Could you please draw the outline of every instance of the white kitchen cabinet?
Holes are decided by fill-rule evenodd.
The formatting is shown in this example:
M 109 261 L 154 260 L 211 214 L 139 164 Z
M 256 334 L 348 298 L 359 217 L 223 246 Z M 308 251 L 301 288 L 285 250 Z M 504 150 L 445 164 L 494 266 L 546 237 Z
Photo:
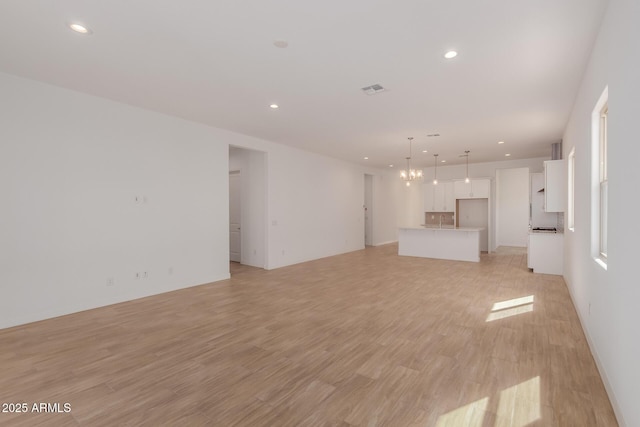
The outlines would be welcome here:
M 478 179 L 474 180 L 471 180 L 472 190 L 472 198 L 490 198 L 490 189 L 491 187 L 489 179 Z
M 423 185 L 424 189 L 424 212 L 435 212 L 435 186 L 430 183 L 426 183 Z
M 565 212 L 567 193 L 566 164 L 564 160 L 551 160 L 544 162 L 544 176 L 545 180 L 544 187 L 544 208 L 545 212 Z
M 444 187 L 443 182 L 439 182 L 437 185 L 433 185 L 434 189 L 434 211 L 443 211 L 444 213 Z
M 471 183 L 465 183 L 465 181 L 456 180 L 455 182 L 454 180 L 454 195 L 456 199 L 461 199 L 470 198 L 470 194 L 472 193 L 471 188 Z
M 454 193 L 455 199 L 465 199 L 488 198 L 490 197 L 490 179 L 472 179 L 468 184 L 463 180 L 458 180 L 454 181 Z
M 443 186 L 443 202 L 444 212 L 454 212 L 455 210 L 454 184 L 451 180 L 443 183 L 442 188 Z
M 532 269 L 534 273 L 539 273 L 561 275 L 563 274 L 563 239 L 564 235 L 561 233 L 540 233 L 530 232 L 528 240 L 528 268 Z
M 453 189 L 453 182 L 449 181 L 441 181 L 436 185 L 429 183 L 424 184 L 425 189 L 424 196 L 424 206 L 425 212 L 455 212 L 455 201 Z

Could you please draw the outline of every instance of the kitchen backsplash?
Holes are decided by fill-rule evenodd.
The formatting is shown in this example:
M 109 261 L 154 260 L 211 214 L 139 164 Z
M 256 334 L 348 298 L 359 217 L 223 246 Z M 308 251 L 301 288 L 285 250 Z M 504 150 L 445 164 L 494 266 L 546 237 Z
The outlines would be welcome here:
M 425 212 L 425 224 L 430 225 L 440 225 L 441 216 L 442 214 L 442 225 L 446 225 L 453 226 L 454 224 L 454 212 Z

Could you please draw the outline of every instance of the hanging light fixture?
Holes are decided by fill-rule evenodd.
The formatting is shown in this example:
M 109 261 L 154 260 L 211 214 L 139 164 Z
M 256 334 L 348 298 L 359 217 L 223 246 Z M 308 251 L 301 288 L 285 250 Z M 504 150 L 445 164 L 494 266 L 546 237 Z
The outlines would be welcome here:
M 469 183 L 470 182 L 468 164 L 470 151 L 469 150 L 465 150 L 466 164 L 466 174 L 465 183 Z
M 436 185 L 438 184 L 437 175 L 437 162 L 438 154 L 434 154 L 434 177 L 433 184 Z
M 424 177 L 421 169 L 411 169 L 411 146 L 413 137 L 408 137 L 409 143 L 409 155 L 410 156 L 406 157 L 407 163 L 407 169 L 400 172 L 401 178 L 406 182 L 406 186 L 410 186 L 411 181 L 420 180 Z

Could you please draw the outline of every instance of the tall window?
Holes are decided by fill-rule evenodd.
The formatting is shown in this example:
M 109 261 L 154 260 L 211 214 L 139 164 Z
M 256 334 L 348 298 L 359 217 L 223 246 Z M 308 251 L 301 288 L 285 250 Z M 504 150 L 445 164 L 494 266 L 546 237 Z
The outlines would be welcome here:
M 575 146 L 570 152 L 568 158 L 568 196 L 567 217 L 568 227 L 570 231 L 575 231 Z
M 607 165 L 607 127 L 608 103 L 606 103 L 601 110 L 599 119 L 600 123 L 599 150 L 600 154 L 599 158 L 600 186 L 600 241 L 599 249 L 600 255 L 605 261 L 607 258 L 607 216 L 608 188 Z
M 592 238 L 591 243 L 592 253 L 596 262 L 606 269 L 608 254 L 608 87 L 605 88 L 592 113 L 592 217 L 591 232 Z

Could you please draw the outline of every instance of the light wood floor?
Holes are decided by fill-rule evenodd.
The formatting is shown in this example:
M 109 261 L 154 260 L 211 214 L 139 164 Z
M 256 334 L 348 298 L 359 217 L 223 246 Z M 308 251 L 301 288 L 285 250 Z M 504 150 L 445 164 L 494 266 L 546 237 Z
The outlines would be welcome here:
M 0 331 L 0 402 L 69 402 L 72 412 L 59 414 L 0 414 L 0 425 L 175 426 L 365 426 L 616 426 L 616 421 L 562 277 L 529 273 L 524 250 L 506 248 L 482 257 L 481 263 L 455 262 L 397 256 L 397 245 L 387 245 L 271 271 L 249 269 L 224 281 Z

